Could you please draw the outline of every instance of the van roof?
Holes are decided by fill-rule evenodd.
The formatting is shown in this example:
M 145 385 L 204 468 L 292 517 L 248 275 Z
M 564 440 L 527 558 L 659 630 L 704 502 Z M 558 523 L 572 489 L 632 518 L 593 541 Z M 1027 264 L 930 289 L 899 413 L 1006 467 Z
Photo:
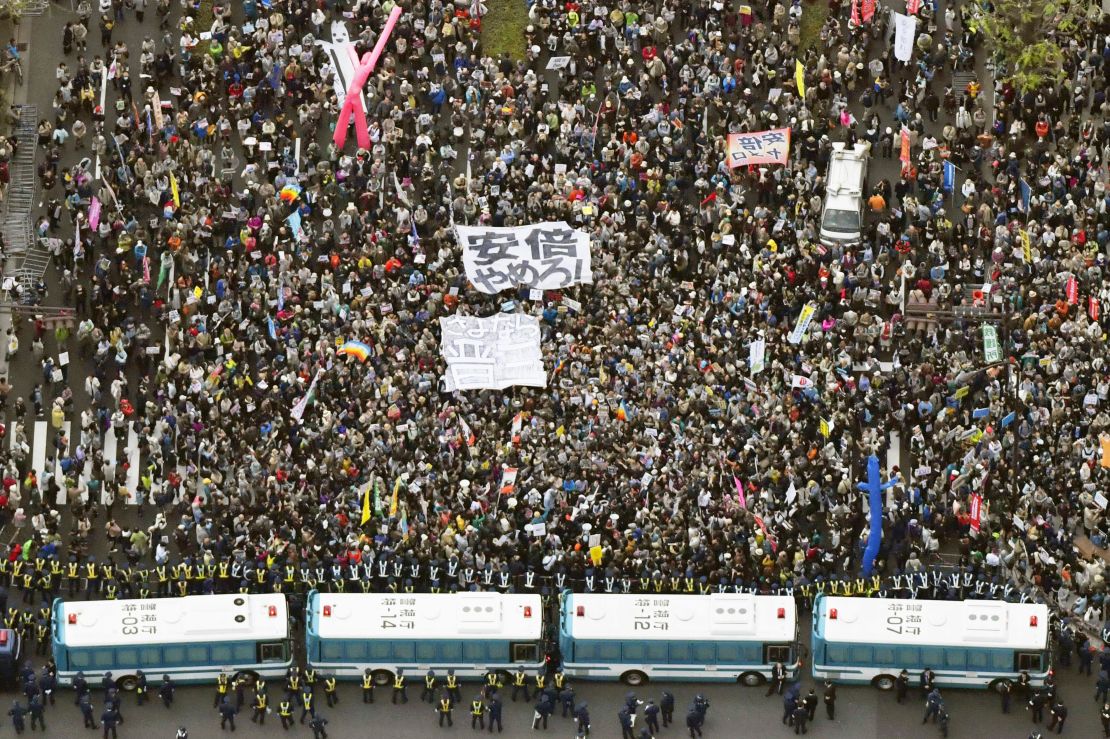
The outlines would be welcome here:
M 866 148 L 858 145 L 852 150 L 845 149 L 842 145 L 834 148 L 830 155 L 830 160 L 826 188 L 829 195 L 862 195 L 866 175 L 867 157 Z

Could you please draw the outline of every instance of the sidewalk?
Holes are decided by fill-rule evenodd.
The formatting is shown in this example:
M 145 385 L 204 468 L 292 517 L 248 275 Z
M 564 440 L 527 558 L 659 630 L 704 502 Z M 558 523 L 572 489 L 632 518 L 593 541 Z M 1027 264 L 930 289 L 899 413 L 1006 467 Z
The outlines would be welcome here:
M 2 24 L 0 32 L 7 34 L 7 38 L 14 36 L 21 55 L 24 74 L 24 81 L 22 85 L 17 84 L 14 75 L 10 75 L 6 83 L 5 91 L 10 105 L 21 105 L 27 103 L 32 50 L 31 45 L 32 27 L 35 21 L 33 17 L 22 18 L 18 24 L 13 24 L 9 21 Z M 9 366 L 6 357 L 6 335 L 13 322 L 13 315 L 9 309 L 4 308 L 0 310 L 0 363 L 0 378 L 7 379 Z M 3 280 L 15 280 L 19 270 L 20 257 L 13 257 L 8 259 L 4 267 Z M 9 300 L 11 296 L 5 291 L 3 300 Z

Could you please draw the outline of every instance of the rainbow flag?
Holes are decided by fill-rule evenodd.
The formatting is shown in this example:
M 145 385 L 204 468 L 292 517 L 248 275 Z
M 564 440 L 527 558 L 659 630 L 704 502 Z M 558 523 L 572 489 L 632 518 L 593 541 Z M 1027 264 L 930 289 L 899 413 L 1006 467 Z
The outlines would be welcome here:
M 627 421 L 628 417 L 628 410 L 625 401 L 621 399 L 616 412 L 616 418 L 621 421 Z

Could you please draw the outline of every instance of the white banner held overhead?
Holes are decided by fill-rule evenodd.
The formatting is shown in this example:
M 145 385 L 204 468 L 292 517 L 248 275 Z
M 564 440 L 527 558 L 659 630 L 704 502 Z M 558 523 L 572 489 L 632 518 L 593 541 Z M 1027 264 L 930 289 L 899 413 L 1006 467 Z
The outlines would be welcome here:
M 467 277 L 478 291 L 489 294 L 522 286 L 547 290 L 557 290 L 581 283 L 592 283 L 589 233 L 574 229 L 564 222 L 545 222 L 518 227 L 490 227 L 456 226 L 455 230 L 462 253 L 462 259 Z
M 441 353 L 448 365 L 443 379 L 445 391 L 480 389 L 503 389 L 515 385 L 546 387 L 548 382 L 541 355 L 539 319 L 535 316 L 501 313 L 490 317 L 452 316 L 440 319 L 441 333 Z
M 806 303 L 800 313 L 795 327 L 788 337 L 789 344 L 799 344 L 801 341 L 813 320 L 816 313 L 816 306 L 812 303 Z
M 916 30 L 916 19 L 912 16 L 894 12 L 895 24 L 894 55 L 897 60 L 908 63 L 911 59 Z
M 749 350 L 749 368 L 752 375 L 757 374 L 765 369 L 765 353 L 766 343 L 763 338 L 759 338 L 751 342 Z
M 320 368 L 316 373 L 305 395 L 296 403 L 291 412 L 292 419 L 300 421 L 307 407 L 307 405 L 314 395 L 316 387 L 324 372 L 324 368 Z

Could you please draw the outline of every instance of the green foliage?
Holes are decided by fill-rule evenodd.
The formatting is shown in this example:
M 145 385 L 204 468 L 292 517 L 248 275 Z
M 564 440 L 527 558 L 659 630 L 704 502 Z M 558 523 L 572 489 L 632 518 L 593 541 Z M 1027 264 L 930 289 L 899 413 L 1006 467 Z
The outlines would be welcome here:
M 0 18 L 18 20 L 22 15 L 25 8 L 28 4 L 30 0 L 0 0 Z
M 986 47 L 993 51 L 994 59 L 1005 72 L 1006 78 L 1022 93 L 1057 84 L 1067 75 L 1063 68 L 1064 51 L 1071 39 L 1082 35 L 1086 20 L 1099 0 L 1064 0 L 1042 4 L 1032 3 L 1027 0 L 994 0 L 989 9 L 977 8 L 970 25 L 981 29 L 987 41 Z
M 508 53 L 511 59 L 520 60 L 524 58 L 526 41 L 524 33 L 529 23 L 528 8 L 523 0 L 487 0 L 487 14 L 482 17 L 481 38 L 482 49 L 484 54 L 498 59 L 502 53 Z

